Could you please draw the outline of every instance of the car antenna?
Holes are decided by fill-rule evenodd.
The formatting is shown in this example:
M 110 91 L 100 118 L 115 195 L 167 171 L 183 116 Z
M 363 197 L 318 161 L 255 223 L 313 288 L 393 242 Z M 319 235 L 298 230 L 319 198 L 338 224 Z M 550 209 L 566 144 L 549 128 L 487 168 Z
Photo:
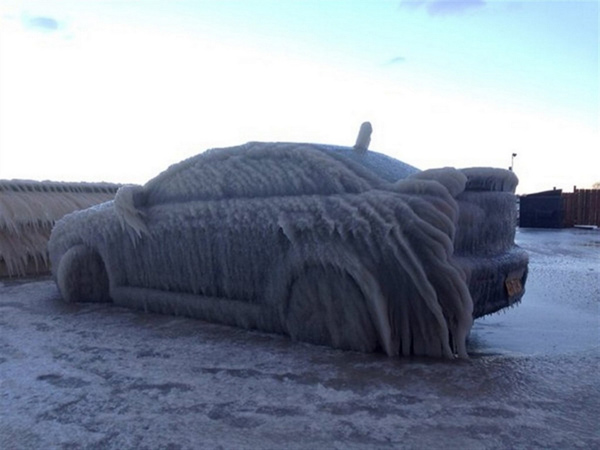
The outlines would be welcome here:
M 354 148 L 356 150 L 360 152 L 366 152 L 368 149 L 370 143 L 372 131 L 372 126 L 370 122 L 366 121 L 361 124 Z

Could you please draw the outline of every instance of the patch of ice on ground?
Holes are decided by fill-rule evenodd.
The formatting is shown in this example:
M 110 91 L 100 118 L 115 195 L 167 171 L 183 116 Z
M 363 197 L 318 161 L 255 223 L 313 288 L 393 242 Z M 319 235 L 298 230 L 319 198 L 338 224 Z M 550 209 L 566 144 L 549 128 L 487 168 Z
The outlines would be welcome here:
M 475 323 L 468 345 L 472 360 L 450 362 L 416 358 L 398 359 L 291 342 L 284 337 L 217 325 L 190 319 L 141 313 L 105 304 L 66 304 L 60 300 L 55 284 L 49 280 L 27 283 L 2 281 L 0 293 L 0 448 L 246 448 L 438 448 L 500 449 L 509 448 L 598 448 L 599 395 L 598 297 L 589 274 L 598 273 L 598 254 L 587 250 L 586 235 L 519 233 L 517 241 L 531 252 L 530 278 L 522 305 Z M 561 251 L 553 254 L 548 250 L 553 246 Z

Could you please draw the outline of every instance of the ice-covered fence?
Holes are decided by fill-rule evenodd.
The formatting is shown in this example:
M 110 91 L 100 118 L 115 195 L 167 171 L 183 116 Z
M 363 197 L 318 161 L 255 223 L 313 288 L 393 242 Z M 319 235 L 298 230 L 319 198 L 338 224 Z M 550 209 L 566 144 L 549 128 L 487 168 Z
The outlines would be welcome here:
M 19 180 L 0 180 L 0 276 L 23 276 L 49 272 L 49 261 L 46 248 L 52 227 L 56 221 L 68 213 L 110 200 L 114 197 L 119 185 L 106 183 L 63 183 L 59 182 Z

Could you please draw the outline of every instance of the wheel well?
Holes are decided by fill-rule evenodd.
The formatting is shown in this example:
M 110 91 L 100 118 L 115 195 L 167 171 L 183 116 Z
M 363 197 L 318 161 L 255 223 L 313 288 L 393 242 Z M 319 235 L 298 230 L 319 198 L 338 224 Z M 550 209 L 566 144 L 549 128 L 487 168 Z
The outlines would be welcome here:
M 109 280 L 108 275 L 104 261 L 98 252 L 94 249 L 85 245 L 76 245 L 67 250 L 60 260 L 56 276 L 58 285 L 64 300 L 68 302 L 106 302 L 111 301 L 109 293 Z
M 306 261 L 290 273 L 288 287 L 283 305 L 282 318 L 285 328 L 293 339 L 328 345 L 339 348 L 370 352 L 380 348 L 390 355 L 398 352 L 389 340 L 391 336 L 389 318 L 384 316 L 387 308 L 383 307 L 385 301 L 376 280 L 364 266 L 359 265 L 355 271 L 350 267 L 342 267 L 335 263 L 312 262 Z

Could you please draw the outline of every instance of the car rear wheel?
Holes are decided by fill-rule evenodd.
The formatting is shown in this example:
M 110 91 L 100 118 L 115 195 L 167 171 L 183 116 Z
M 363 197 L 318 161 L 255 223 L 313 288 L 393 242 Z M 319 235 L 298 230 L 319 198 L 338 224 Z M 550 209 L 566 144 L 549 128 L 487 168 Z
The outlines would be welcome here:
M 358 284 L 349 273 L 335 267 L 311 265 L 304 268 L 291 284 L 285 317 L 287 331 L 294 340 L 329 346 L 336 348 L 366 352 L 375 351 L 378 346 L 378 332 L 372 321 L 365 296 Z
M 69 249 L 63 256 L 60 261 L 57 273 L 57 283 L 64 300 L 68 302 L 107 302 L 111 301 L 109 294 L 109 280 L 103 260 L 97 252 L 90 248 L 84 245 L 78 245 Z

